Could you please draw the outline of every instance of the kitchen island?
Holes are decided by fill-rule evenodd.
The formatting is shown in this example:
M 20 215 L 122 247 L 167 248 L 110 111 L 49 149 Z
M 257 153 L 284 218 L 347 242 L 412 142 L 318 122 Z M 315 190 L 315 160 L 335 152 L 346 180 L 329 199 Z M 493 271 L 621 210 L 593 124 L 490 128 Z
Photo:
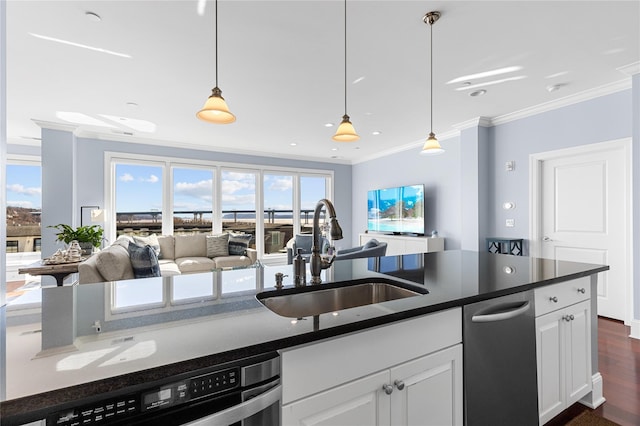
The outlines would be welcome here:
M 595 317 L 596 274 L 608 270 L 607 266 L 465 251 L 441 252 L 335 262 L 330 269 L 323 271 L 323 283 L 385 278 L 400 282 L 405 286 L 428 290 L 428 294 L 355 308 L 298 319 L 281 317 L 263 306 L 256 298 L 256 294 L 273 290 L 275 272 L 286 274 L 285 285 L 291 286 L 293 279 L 291 265 L 104 283 L 41 288 L 41 305 L 19 310 L 10 305 L 0 311 L 6 343 L 6 366 L 3 372 L 6 399 L 0 406 L 3 424 L 16 424 L 37 419 L 59 407 L 77 400 L 243 358 L 361 332 L 486 300 L 588 277 L 591 284 L 591 315 Z M 597 373 L 596 356 L 592 368 Z

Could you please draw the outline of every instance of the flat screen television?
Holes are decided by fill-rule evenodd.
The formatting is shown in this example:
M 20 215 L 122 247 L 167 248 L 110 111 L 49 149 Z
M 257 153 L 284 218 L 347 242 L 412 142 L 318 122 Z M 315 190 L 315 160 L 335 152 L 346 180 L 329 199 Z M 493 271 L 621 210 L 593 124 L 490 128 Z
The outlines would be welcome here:
M 368 191 L 368 212 L 367 231 L 400 234 L 413 234 L 424 235 L 425 220 L 424 213 L 424 184 L 419 184 Z

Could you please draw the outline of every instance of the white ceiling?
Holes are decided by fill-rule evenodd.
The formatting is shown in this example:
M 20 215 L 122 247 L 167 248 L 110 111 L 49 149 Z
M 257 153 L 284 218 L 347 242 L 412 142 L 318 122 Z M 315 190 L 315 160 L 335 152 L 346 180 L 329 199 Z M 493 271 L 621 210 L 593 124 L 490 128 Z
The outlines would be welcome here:
M 344 112 L 343 1 L 268 1 L 219 0 L 219 85 L 237 121 L 229 126 L 204 123 L 195 117 L 214 85 L 214 1 L 206 1 L 204 15 L 197 14 L 198 0 L 162 1 L 48 1 L 8 0 L 7 9 L 7 135 L 10 143 L 35 143 L 41 132 L 33 120 L 71 124 L 57 117 L 57 112 L 81 113 L 113 124 L 113 128 L 78 126 L 78 134 L 104 138 L 296 158 L 309 158 L 348 163 L 413 145 L 417 151 L 429 132 L 429 26 L 421 21 L 426 11 L 439 10 L 443 16 L 434 26 L 434 129 L 446 150 L 446 138 L 455 125 L 478 117 L 495 118 L 596 89 L 600 92 L 630 85 L 630 78 L 617 68 L 640 62 L 640 1 L 438 1 L 348 0 L 348 112 L 361 140 L 353 143 L 337 143 L 330 139 L 335 129 L 325 127 L 326 122 L 339 123 Z M 460 83 L 446 84 L 454 78 L 513 66 L 521 69 L 493 77 L 467 79 L 487 91 L 486 95 L 472 98 Z M 147 121 L 156 125 L 153 133 L 135 130 L 100 116 L 105 115 Z M 124 57 L 43 39 L 39 35 L 129 55 Z M 94 22 L 85 15 L 89 11 L 99 14 L 102 21 Z M 521 78 L 491 85 L 487 82 L 513 77 Z M 561 84 L 561 89 L 549 93 L 547 86 Z

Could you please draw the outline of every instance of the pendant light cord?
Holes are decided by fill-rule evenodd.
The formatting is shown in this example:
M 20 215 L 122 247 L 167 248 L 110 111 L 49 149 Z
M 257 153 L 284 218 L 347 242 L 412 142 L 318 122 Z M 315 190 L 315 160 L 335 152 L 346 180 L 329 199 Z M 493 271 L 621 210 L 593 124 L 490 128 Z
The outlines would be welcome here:
M 430 132 L 433 133 L 433 21 L 430 24 Z
M 345 106 L 345 115 L 347 115 L 347 0 L 345 0 L 344 3 L 344 78 Z
M 218 87 L 218 0 L 215 0 L 215 87 Z

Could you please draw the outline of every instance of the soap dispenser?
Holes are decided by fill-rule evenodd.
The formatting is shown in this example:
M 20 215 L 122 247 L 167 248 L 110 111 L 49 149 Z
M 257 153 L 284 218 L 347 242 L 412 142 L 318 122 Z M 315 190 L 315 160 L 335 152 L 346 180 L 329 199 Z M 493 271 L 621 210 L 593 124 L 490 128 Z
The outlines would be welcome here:
M 294 271 L 294 285 L 297 287 L 306 286 L 306 270 L 305 259 L 302 255 L 302 249 L 298 247 L 297 254 L 293 259 Z

